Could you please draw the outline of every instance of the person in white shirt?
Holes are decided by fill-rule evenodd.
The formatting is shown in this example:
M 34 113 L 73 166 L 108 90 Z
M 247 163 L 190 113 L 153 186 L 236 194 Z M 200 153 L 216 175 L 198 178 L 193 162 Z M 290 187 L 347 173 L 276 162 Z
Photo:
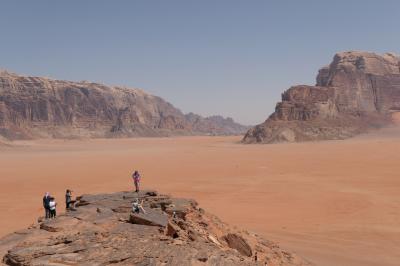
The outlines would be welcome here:
M 132 206 L 132 211 L 136 213 L 140 213 L 141 210 L 144 214 L 146 214 L 146 212 L 142 205 L 143 203 L 143 199 L 140 204 L 139 201 L 137 198 L 133 201 Z
M 50 218 L 55 218 L 56 216 L 56 208 L 57 204 L 54 197 L 51 197 L 50 200 L 49 204 L 50 214 Z

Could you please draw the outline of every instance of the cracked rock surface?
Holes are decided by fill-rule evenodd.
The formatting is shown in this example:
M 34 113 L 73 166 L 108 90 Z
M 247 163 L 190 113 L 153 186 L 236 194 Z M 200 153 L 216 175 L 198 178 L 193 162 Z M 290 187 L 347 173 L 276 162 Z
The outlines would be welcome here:
M 39 222 L 26 229 L 18 231 L 0 239 L 0 251 L 5 265 L 228 265 L 265 265 L 265 261 L 270 265 L 310 265 L 306 261 L 296 255 L 281 249 L 278 245 L 262 238 L 256 234 L 235 229 L 224 223 L 214 216 L 201 209 L 194 200 L 174 198 L 166 195 L 161 195 L 154 191 L 144 191 L 139 193 L 133 192 L 121 192 L 110 194 L 86 195 L 78 197 L 76 210 L 70 211 L 52 220 L 39 219 Z M 143 199 L 143 204 L 146 214 L 131 212 L 131 203 L 136 198 Z M 253 255 L 256 250 L 258 255 L 258 261 L 254 261 Z

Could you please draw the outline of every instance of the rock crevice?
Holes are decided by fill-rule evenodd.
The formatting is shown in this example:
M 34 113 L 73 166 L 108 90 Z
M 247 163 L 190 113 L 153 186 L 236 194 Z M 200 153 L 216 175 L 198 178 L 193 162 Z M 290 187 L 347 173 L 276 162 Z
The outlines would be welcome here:
M 11 234 L 0 239 L 0 252 L 6 265 L 106 265 L 112 264 L 121 265 L 255 265 L 287 265 L 310 265 L 305 260 L 280 248 L 275 244 L 266 240 L 255 234 L 233 228 L 222 222 L 216 217 L 199 208 L 196 202 L 192 200 L 174 198 L 164 195 L 160 195 L 154 191 L 145 191 L 140 193 L 130 192 L 122 192 L 110 194 L 84 195 L 78 198 L 76 211 L 70 211 L 52 220 L 43 220 L 27 229 Z M 146 213 L 134 213 L 128 207 L 137 197 L 141 200 Z M 258 254 L 258 262 L 254 261 L 253 255 L 256 250 Z

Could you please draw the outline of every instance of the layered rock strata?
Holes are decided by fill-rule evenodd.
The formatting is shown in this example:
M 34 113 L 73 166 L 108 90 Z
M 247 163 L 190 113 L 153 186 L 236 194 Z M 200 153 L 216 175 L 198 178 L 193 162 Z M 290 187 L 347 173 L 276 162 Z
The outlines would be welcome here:
M 374 53 L 350 51 L 336 54 L 330 65 L 320 69 L 315 86 L 300 85 L 292 87 L 282 94 L 282 101 L 277 104 L 274 112 L 265 122 L 250 129 L 243 139 L 243 143 L 263 143 L 292 142 L 316 140 L 345 139 L 372 129 L 383 127 L 391 124 L 393 114 L 400 111 L 400 57 L 390 53 L 379 55 Z
M 121 192 L 112 194 L 86 195 L 79 197 L 74 211 L 70 211 L 51 220 L 40 219 L 38 223 L 31 226 L 27 229 L 18 231 L 0 239 L 0 254 L 3 258 L 3 263 L 9 265 L 164 265 L 263 265 L 267 262 L 269 266 L 278 265 L 310 265 L 306 261 L 295 255 L 282 249 L 276 244 L 266 240 L 256 234 L 235 229 L 222 222 L 216 217 L 206 212 L 193 200 L 174 198 L 165 195 L 161 195 L 154 191 L 137 192 Z M 131 203 L 137 199 L 142 200 L 145 212 L 136 213 L 131 211 Z M 254 259 L 256 252 L 258 260 Z
M 136 137 L 168 136 L 173 135 L 236 135 L 243 134 L 248 128 L 236 123 L 231 119 L 226 119 L 218 116 L 205 118 L 198 115 L 190 114 L 185 115 L 171 104 L 156 96 L 151 95 L 139 89 L 132 89 L 120 87 L 111 87 L 96 83 L 82 82 L 74 82 L 37 77 L 27 77 L 1 71 L 0 76 L 0 135 L 8 139 L 51 138 Z

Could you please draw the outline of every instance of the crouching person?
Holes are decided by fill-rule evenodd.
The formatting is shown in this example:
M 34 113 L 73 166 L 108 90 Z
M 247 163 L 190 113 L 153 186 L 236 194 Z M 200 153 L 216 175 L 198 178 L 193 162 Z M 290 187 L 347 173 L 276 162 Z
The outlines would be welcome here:
M 140 213 L 141 210 L 145 215 L 146 213 L 146 212 L 143 207 L 142 205 L 143 203 L 143 199 L 139 204 L 139 200 L 137 199 L 135 199 L 132 204 L 132 211 L 135 213 Z

